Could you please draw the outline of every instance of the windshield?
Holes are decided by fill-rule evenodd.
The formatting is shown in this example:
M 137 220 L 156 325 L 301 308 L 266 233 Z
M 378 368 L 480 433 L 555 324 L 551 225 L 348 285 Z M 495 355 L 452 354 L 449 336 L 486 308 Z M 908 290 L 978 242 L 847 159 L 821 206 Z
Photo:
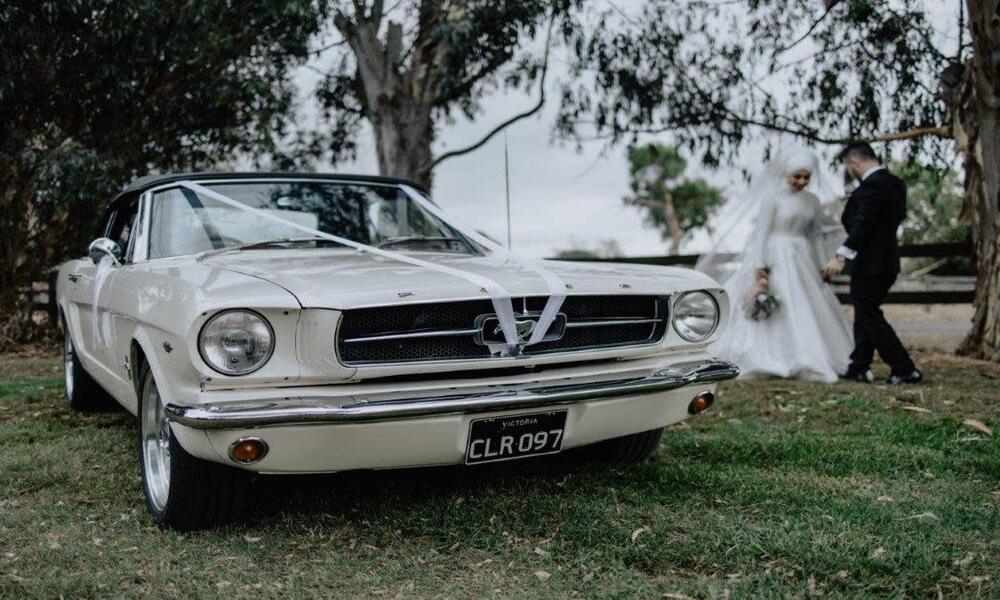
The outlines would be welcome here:
M 397 186 L 314 181 L 293 182 L 246 182 L 222 183 L 200 182 L 203 186 L 234 200 L 265 211 L 286 220 L 360 243 L 395 250 L 415 250 L 460 253 L 476 253 L 479 248 L 453 228 L 424 209 Z M 184 188 L 171 188 L 154 194 L 151 213 L 149 258 L 157 258 L 184 255 L 273 241 L 254 248 L 331 246 L 335 243 L 325 240 L 303 240 L 307 235 L 303 231 L 278 222 L 271 221 Z

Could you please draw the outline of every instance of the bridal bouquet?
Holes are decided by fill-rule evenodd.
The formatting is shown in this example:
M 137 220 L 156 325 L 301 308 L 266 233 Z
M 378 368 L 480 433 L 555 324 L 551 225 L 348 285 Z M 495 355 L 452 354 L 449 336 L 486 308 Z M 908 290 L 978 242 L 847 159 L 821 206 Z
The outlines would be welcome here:
M 769 267 L 765 267 L 757 271 L 757 280 L 745 304 L 747 315 L 751 320 L 758 321 L 766 320 L 776 313 L 779 309 L 781 304 L 777 297 L 770 291 L 769 277 L 771 272 Z

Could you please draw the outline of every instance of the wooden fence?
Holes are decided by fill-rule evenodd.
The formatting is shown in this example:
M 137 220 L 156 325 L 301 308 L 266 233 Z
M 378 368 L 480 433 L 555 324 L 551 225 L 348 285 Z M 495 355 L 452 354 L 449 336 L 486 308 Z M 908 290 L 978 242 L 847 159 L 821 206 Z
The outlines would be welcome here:
M 946 275 L 930 274 L 914 276 L 901 275 L 889 294 L 885 302 L 899 304 L 965 304 L 973 302 L 976 282 L 974 271 L 959 270 Z M 971 244 L 967 243 L 901 245 L 900 256 L 910 258 L 933 258 L 945 260 L 952 258 L 969 258 L 973 256 Z M 701 256 L 697 254 L 681 255 L 664 255 L 606 258 L 575 258 L 562 260 L 581 260 L 601 262 L 693 267 Z M 835 292 L 842 304 L 850 304 L 847 277 L 843 276 L 834 279 Z

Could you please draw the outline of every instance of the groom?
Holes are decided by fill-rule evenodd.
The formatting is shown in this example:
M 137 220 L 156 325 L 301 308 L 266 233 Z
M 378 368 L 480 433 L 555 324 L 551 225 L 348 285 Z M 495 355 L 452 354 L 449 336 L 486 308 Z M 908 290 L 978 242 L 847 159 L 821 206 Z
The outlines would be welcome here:
M 848 199 L 841 221 L 849 236 L 824 269 L 824 277 L 828 279 L 842 272 L 847 261 L 851 261 L 850 294 L 855 313 L 854 330 L 855 346 L 845 378 L 869 383 L 874 379 L 870 369 L 875 350 L 892 369 L 887 384 L 920 383 L 923 378 L 885 317 L 880 307 L 900 271 L 897 230 L 906 213 L 906 185 L 882 165 L 868 143 L 855 143 L 847 146 L 839 156 L 849 173 L 861 182 Z

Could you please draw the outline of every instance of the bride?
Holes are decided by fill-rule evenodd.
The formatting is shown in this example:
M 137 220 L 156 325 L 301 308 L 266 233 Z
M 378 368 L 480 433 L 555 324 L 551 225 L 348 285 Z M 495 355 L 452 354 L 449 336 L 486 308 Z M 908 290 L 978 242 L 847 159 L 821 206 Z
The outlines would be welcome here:
M 717 277 L 731 299 L 732 311 L 730 325 L 722 336 L 711 348 L 714 353 L 739 365 L 744 376 L 796 378 L 833 383 L 846 370 L 853 345 L 844 313 L 831 287 L 821 279 L 823 261 L 830 252 L 824 246 L 826 223 L 819 194 L 832 198 L 823 184 L 816 155 L 807 149 L 792 149 L 771 161 L 751 186 L 749 194 L 734 201 L 720 213 L 719 241 L 713 251 L 699 261 L 697 268 Z M 723 252 L 726 244 L 741 239 L 744 246 L 735 253 Z

